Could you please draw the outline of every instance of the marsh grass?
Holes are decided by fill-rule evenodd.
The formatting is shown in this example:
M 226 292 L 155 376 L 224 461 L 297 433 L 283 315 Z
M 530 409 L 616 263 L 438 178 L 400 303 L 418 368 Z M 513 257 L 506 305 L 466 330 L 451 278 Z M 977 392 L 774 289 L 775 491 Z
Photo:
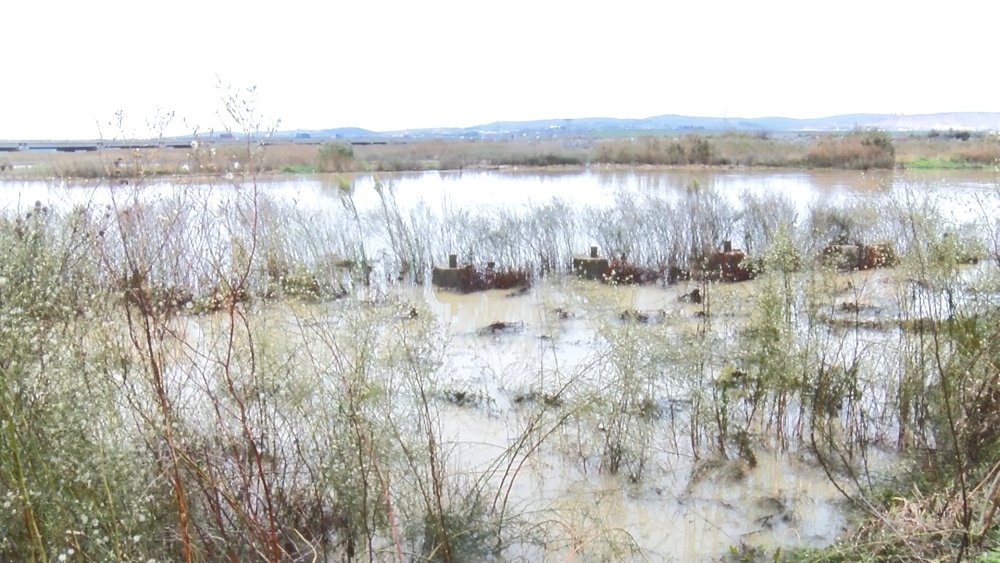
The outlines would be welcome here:
M 638 165 L 713 165 L 730 163 L 726 157 L 718 154 L 718 150 L 710 138 L 692 135 L 679 138 L 639 137 L 622 141 L 606 141 L 596 147 L 593 158 L 597 162 L 615 164 Z
M 1000 140 L 995 136 L 979 135 L 964 139 L 912 135 L 897 139 L 897 161 L 905 168 L 986 168 L 995 167 L 1000 157 Z
M 574 147 L 575 143 L 555 140 L 471 141 L 428 140 L 399 143 L 394 142 L 382 145 L 362 145 L 355 147 L 356 169 L 376 171 L 423 170 L 431 169 L 454 170 L 509 166 L 540 167 L 549 166 L 583 165 L 588 161 L 586 152 Z
M 380 144 L 350 144 L 346 141 L 288 143 L 258 135 L 252 138 L 268 144 L 256 162 L 257 172 L 280 174 L 374 172 L 481 169 L 512 167 L 537 168 L 612 165 L 779 167 L 826 167 L 852 169 L 893 168 L 896 164 L 905 168 L 958 168 L 993 167 L 1000 156 L 1000 142 L 995 137 L 975 136 L 968 140 L 895 134 L 891 139 L 885 133 L 857 132 L 776 135 L 732 133 L 697 135 L 644 135 L 627 138 L 595 138 L 479 140 L 425 140 L 393 139 Z M 81 153 L 14 152 L 4 155 L 0 178 L 107 178 L 127 176 L 220 176 L 239 173 L 238 165 L 245 165 L 246 144 L 209 137 L 196 138 L 198 146 L 185 149 L 153 148 L 136 151 L 112 150 Z
M 804 160 L 809 166 L 829 168 L 839 168 L 863 170 L 874 169 L 891 169 L 895 167 L 895 149 L 892 137 L 885 132 L 873 130 L 853 133 L 845 136 L 827 136 L 819 138 L 812 144 Z

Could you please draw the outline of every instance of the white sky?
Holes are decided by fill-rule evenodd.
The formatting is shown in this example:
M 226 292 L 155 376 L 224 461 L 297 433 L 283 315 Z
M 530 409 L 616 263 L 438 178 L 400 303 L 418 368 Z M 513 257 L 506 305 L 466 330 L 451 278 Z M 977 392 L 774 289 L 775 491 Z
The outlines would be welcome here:
M 176 112 L 167 134 L 221 129 L 219 80 L 231 88 L 257 87 L 256 110 L 285 129 L 355 126 L 378 130 L 441 126 L 470 126 L 501 120 L 598 117 L 639 118 L 662 114 L 743 117 L 769 116 L 814 117 L 845 113 L 928 113 L 950 111 L 1000 111 L 1000 72 L 997 65 L 1000 2 L 959 0 L 944 2 L 715 0 L 649 1 L 617 0 L 612 2 L 529 0 L 482 1 L 400 0 L 237 2 L 211 0 L 154 2 L 7 0 L 0 14 L 0 139 L 85 138 L 150 135 L 157 112 Z M 126 115 L 124 131 L 112 124 L 119 109 Z

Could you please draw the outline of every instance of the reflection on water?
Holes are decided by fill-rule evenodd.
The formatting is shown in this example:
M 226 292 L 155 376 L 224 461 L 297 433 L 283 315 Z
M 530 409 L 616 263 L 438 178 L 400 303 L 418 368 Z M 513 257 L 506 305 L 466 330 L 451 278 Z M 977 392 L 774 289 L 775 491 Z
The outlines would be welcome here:
M 437 171 L 418 173 L 359 174 L 351 176 L 355 202 L 359 209 L 375 209 L 380 203 L 374 187 L 377 182 L 394 187 L 397 202 L 405 209 L 423 203 L 437 210 L 447 207 L 509 206 L 515 208 L 543 204 L 558 198 L 585 205 L 602 206 L 613 202 L 616 194 L 624 190 L 640 194 L 663 195 L 678 192 L 695 183 L 713 188 L 737 204 L 741 193 L 781 193 L 803 208 L 820 199 L 886 195 L 911 190 L 942 197 L 958 205 L 995 192 L 999 184 L 996 171 L 987 170 L 897 171 L 668 169 L 628 170 L 592 168 L 580 171 Z M 123 194 L 134 187 L 103 181 L 51 180 L 7 181 L 0 183 L 0 209 L 24 209 L 38 201 L 48 205 L 108 204 L 116 193 Z M 332 174 L 258 179 L 257 184 L 261 191 L 276 199 L 309 209 L 340 206 L 340 177 Z M 150 180 L 142 188 L 145 197 L 152 198 L 169 194 L 178 189 L 208 190 L 221 195 L 234 188 L 231 182 L 222 181 L 210 185 L 158 178 Z

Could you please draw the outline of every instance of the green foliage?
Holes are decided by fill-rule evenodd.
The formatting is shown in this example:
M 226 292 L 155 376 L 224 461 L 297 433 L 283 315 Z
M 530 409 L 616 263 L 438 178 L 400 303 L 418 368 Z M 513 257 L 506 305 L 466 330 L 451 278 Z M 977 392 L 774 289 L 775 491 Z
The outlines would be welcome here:
M 282 173 L 293 174 L 308 174 L 317 172 L 317 169 L 313 166 L 306 164 L 290 164 L 282 167 L 281 170 Z
M 98 235 L 88 219 L 88 209 L 76 209 L 61 217 L 39 204 L 30 211 L 0 220 L 0 246 L 6 258 L 0 265 L 0 404 L 0 496 L 3 508 L 0 518 L 0 559 L 32 560 L 76 554 L 93 559 L 120 559 L 137 557 L 166 539 L 159 531 L 163 511 L 150 501 L 160 487 L 155 484 L 155 470 L 136 463 L 142 444 L 119 438 L 128 427 L 117 408 L 119 386 L 107 373 L 129 360 L 106 354 L 108 333 L 101 327 L 106 320 L 107 288 L 98 287 L 93 251 Z
M 323 144 L 318 153 L 318 170 L 324 172 L 344 172 L 352 170 L 355 158 L 354 149 L 350 144 L 337 142 L 332 142 Z
M 906 163 L 905 167 L 909 169 L 926 170 L 930 170 L 967 169 L 976 169 L 988 167 L 989 163 L 980 163 L 963 160 L 932 158 L 920 157 L 915 160 Z
M 794 299 L 787 286 L 783 285 L 779 274 L 766 274 L 762 278 L 755 302 L 746 325 L 740 331 L 740 351 L 737 364 L 739 369 L 723 373 L 720 383 L 725 393 L 724 401 L 735 401 L 746 418 L 740 421 L 738 428 L 750 429 L 754 413 L 765 410 L 766 404 L 773 401 L 775 414 L 780 421 L 785 407 L 802 386 L 800 376 L 803 372 L 798 351 L 799 341 L 796 337 L 793 316 Z M 746 444 L 740 444 L 741 453 L 747 454 Z M 782 437 L 779 430 L 778 439 Z
M 1000 563 L 1000 547 L 995 547 L 990 550 L 980 554 L 975 560 L 978 563 Z
M 577 166 L 585 164 L 584 160 L 581 157 L 562 153 L 547 152 L 547 153 L 524 155 L 516 155 L 500 159 L 492 162 L 493 164 L 501 166 L 527 166 L 532 167 L 555 166 Z
M 651 456 L 649 449 L 653 438 L 654 422 L 659 415 L 655 400 L 661 388 L 657 368 L 661 358 L 656 349 L 656 344 L 663 336 L 656 326 L 643 326 L 636 322 L 627 320 L 620 323 L 607 324 L 601 328 L 608 347 L 607 364 L 601 368 L 606 377 L 596 392 L 599 398 L 594 405 L 603 438 L 600 469 L 612 475 L 622 474 L 633 483 L 641 481 Z

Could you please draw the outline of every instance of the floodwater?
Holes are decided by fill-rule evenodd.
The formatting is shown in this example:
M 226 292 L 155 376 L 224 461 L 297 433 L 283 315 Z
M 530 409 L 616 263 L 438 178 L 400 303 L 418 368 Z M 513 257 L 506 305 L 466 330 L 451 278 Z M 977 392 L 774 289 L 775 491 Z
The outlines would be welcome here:
M 821 466 L 800 447 L 758 448 L 753 464 L 738 456 L 695 456 L 690 443 L 690 389 L 666 377 L 664 381 L 643 381 L 658 409 L 657 416 L 629 421 L 643 437 L 644 460 L 640 476 L 624 470 L 613 476 L 600 469 L 600 447 L 606 431 L 601 411 L 579 415 L 582 422 L 560 431 L 531 457 L 511 489 L 509 510 L 526 514 L 549 512 L 570 535 L 564 545 L 522 548 L 525 559 L 572 558 L 576 550 L 609 539 L 626 551 L 589 554 L 591 559 L 622 559 L 630 544 L 651 560 L 694 560 L 724 557 L 732 546 L 827 546 L 850 527 L 844 499 Z M 521 431 L 531 402 L 575 377 L 600 390 L 602 369 L 616 362 L 606 343 L 613 337 L 636 343 L 636 354 L 651 354 L 659 362 L 688 353 L 677 346 L 702 328 L 701 307 L 678 299 L 695 285 L 612 286 L 551 275 L 524 292 L 490 291 L 463 295 L 427 287 L 393 289 L 394 297 L 434 316 L 445 354 L 438 376 L 441 432 L 452 464 L 468 472 L 485 471 Z M 378 183 L 392 188 L 399 208 L 462 209 L 475 213 L 503 207 L 516 212 L 559 199 L 569 205 L 610 206 L 621 192 L 671 197 L 698 182 L 738 205 L 742 193 L 779 193 L 803 210 L 818 202 L 917 196 L 934 198 L 950 218 L 958 222 L 984 217 L 984 204 L 995 206 L 999 183 L 995 171 L 885 172 L 742 170 L 589 170 L 578 171 L 436 172 L 353 176 L 353 202 L 360 211 L 379 208 Z M 32 181 L 0 183 L 0 208 L 9 213 L 35 206 L 109 205 L 132 186 L 89 183 Z M 306 210 L 341 210 L 344 204 L 338 178 L 324 176 L 266 178 L 257 185 L 270 199 Z M 714 329 L 721 339 L 733 337 L 748 313 L 757 282 L 719 286 L 713 298 L 721 318 Z M 884 273 L 841 275 L 843 283 L 870 306 L 889 318 L 896 314 Z M 168 197 L 184 188 L 205 194 L 221 205 L 236 189 L 229 185 L 179 184 L 157 179 L 143 189 L 142 198 Z M 893 335 L 876 331 L 856 331 L 830 343 L 830 347 L 891 350 Z M 868 469 L 874 473 L 890 471 L 898 461 L 888 454 L 869 451 Z M 648 313 L 654 321 L 646 325 L 619 320 L 620 313 L 631 310 Z M 879 383 L 871 379 L 868 400 L 879 403 Z M 197 338 L 204 320 L 192 320 L 187 332 Z M 831 311 L 850 296 L 846 290 L 828 304 Z M 308 314 L 320 318 L 328 304 L 318 304 Z M 448 401 L 458 393 L 475 401 Z
M 885 171 L 718 169 L 643 169 L 631 170 L 593 168 L 567 171 L 510 170 L 492 171 L 437 171 L 414 173 L 359 174 L 347 176 L 353 188 L 353 199 L 359 210 L 376 208 L 380 203 L 375 187 L 377 183 L 393 188 L 396 201 L 404 210 L 423 204 L 433 209 L 452 208 L 508 207 L 515 210 L 559 199 L 573 204 L 610 205 L 621 191 L 654 195 L 679 193 L 693 184 L 711 188 L 736 204 L 743 193 L 778 193 L 790 199 L 803 210 L 816 201 L 880 197 L 913 193 L 937 198 L 956 211 L 959 218 L 973 205 L 969 213 L 979 212 L 976 201 L 995 195 L 1000 187 L 1000 174 L 995 170 L 945 170 Z M 125 194 L 132 186 L 108 181 L 36 180 L 0 182 L 0 210 L 26 209 L 38 201 L 46 205 L 110 204 L 115 194 Z M 331 175 L 264 177 L 256 182 L 262 194 L 306 209 L 341 208 L 341 177 Z M 173 194 L 180 188 L 206 191 L 221 199 L 234 187 L 228 180 L 205 185 L 194 180 L 151 179 L 142 189 L 145 197 L 154 198 Z M 248 183 L 242 182 L 239 189 L 246 189 Z
M 654 384 L 657 404 L 665 409 L 649 429 L 649 460 L 641 478 L 632 481 L 627 474 L 612 477 L 600 472 L 593 447 L 604 439 L 600 431 L 562 437 L 569 443 L 547 452 L 520 481 L 514 492 L 523 511 L 557 506 L 586 519 L 586 525 L 624 533 L 652 560 L 698 560 L 722 557 L 735 545 L 767 549 L 827 545 L 850 529 L 848 503 L 804 445 L 794 443 L 789 449 L 760 447 L 753 466 L 739 458 L 720 459 L 711 455 L 696 461 L 687 440 L 689 405 L 671 398 L 688 396 L 668 377 Z M 530 389 L 555 386 L 542 379 L 581 373 L 597 363 L 609 334 L 635 331 L 635 338 L 655 346 L 677 346 L 677 337 L 700 329 L 702 306 L 681 302 L 679 297 L 697 284 L 630 286 L 612 286 L 568 278 L 545 279 L 526 293 L 490 291 L 464 295 L 428 288 L 411 293 L 407 299 L 422 301 L 447 329 L 446 385 L 488 400 L 474 405 L 451 406 L 442 410 L 443 431 L 466 466 L 476 467 L 487 463 L 511 442 L 521 408 L 517 400 Z M 868 368 L 859 380 L 873 417 L 887 400 L 882 379 L 893 370 L 887 358 L 899 343 L 894 331 L 855 330 L 825 340 L 833 355 L 842 349 L 865 350 Z M 898 315 L 891 305 L 892 272 L 880 270 L 837 275 L 826 305 L 832 311 L 847 299 L 878 304 L 882 319 Z M 733 337 L 749 316 L 758 281 L 716 286 L 713 297 L 718 313 L 716 332 Z M 903 468 L 900 458 L 875 448 L 868 452 L 868 469 L 876 479 Z M 622 321 L 618 316 L 625 310 L 646 311 L 654 320 L 648 325 Z M 518 327 L 513 332 L 483 333 L 481 328 L 498 320 Z
M 722 557 L 733 545 L 765 548 L 827 545 L 849 528 L 844 500 L 819 466 L 798 452 L 762 450 L 753 468 L 741 459 L 694 459 L 682 430 L 687 426 L 685 405 L 679 405 L 675 416 L 664 415 L 650 426 L 649 462 L 640 480 L 621 475 L 612 477 L 600 472 L 594 449 L 604 439 L 600 431 L 561 437 L 565 442 L 548 449 L 521 475 L 512 495 L 517 509 L 528 512 L 555 509 L 583 534 L 618 536 L 619 543 L 632 542 L 650 560 L 701 560 Z M 447 328 L 448 354 L 445 370 L 455 387 L 490 399 L 473 406 L 450 406 L 442 410 L 442 431 L 466 467 L 484 466 L 508 446 L 521 410 L 515 399 L 545 383 L 536 379 L 583 372 L 599 354 L 601 330 L 627 327 L 616 315 L 626 309 L 662 313 L 658 327 L 634 326 L 639 330 L 654 329 L 666 334 L 686 331 L 697 325 L 697 306 L 677 301 L 685 286 L 612 286 L 566 279 L 543 282 L 526 294 L 493 291 L 464 295 L 439 290 L 423 291 L 412 298 L 421 299 Z M 515 333 L 484 334 L 476 330 L 494 321 L 523 324 Z M 751 283 L 726 287 L 723 301 L 744 298 L 752 291 Z M 552 314 L 556 307 L 570 315 L 567 319 Z M 570 549 L 546 555 L 570 555 Z M 619 554 L 607 554 L 610 560 L 623 559 Z M 543 554 L 528 554 L 532 560 Z
M 704 451 L 696 458 L 689 442 L 689 391 L 666 375 L 651 384 L 660 413 L 655 417 L 630 419 L 634 431 L 645 436 L 640 445 L 646 458 L 640 476 L 629 467 L 614 475 L 602 470 L 600 450 L 605 434 L 604 410 L 583 408 L 549 436 L 518 471 L 507 501 L 509 514 L 540 518 L 560 541 L 541 547 L 529 543 L 511 546 L 504 555 L 512 560 L 573 560 L 579 551 L 583 560 L 703 560 L 723 558 L 733 547 L 766 549 L 828 545 L 852 526 L 848 503 L 807 448 L 793 442 L 788 448 L 757 447 L 753 463 L 731 453 L 727 458 Z M 637 355 L 648 353 L 648 347 L 676 347 L 676 338 L 699 330 L 701 306 L 678 300 L 689 285 L 614 286 L 563 276 L 549 276 L 525 291 L 491 291 L 463 294 L 427 287 L 399 287 L 385 300 L 403 316 L 410 307 L 433 318 L 434 335 L 443 345 L 443 362 L 436 375 L 436 416 L 448 465 L 471 481 L 483 476 L 502 492 L 501 475 L 491 470 L 523 432 L 540 401 L 530 393 L 566 386 L 580 394 L 567 396 L 562 409 L 587 402 L 587 392 L 615 393 L 607 374 L 622 357 L 609 357 L 607 339 L 624 335 L 635 338 Z M 273 302 L 254 312 L 284 339 L 311 339 L 308 325 L 342 317 L 350 303 Z M 718 285 L 712 292 L 719 311 L 719 331 L 744 324 L 758 282 Z M 887 452 L 869 451 L 868 470 L 878 477 L 900 468 L 898 459 Z M 212 316 L 185 319 L 187 339 L 211 341 Z M 843 285 L 883 287 L 886 272 L 860 272 L 839 277 Z M 835 346 L 862 340 L 879 350 L 894 338 L 888 333 L 849 334 Z M 648 311 L 654 320 L 647 324 L 620 320 L 623 310 Z M 200 382 L 187 383 L 193 388 L 183 403 L 195 409 Z M 511 329 L 483 330 L 495 322 L 505 322 Z M 875 381 L 869 399 L 880 401 Z M 837 472 L 841 487 L 850 487 L 847 478 Z M 202 349 L 194 357 L 211 356 Z M 468 400 L 454 400 L 458 392 Z

